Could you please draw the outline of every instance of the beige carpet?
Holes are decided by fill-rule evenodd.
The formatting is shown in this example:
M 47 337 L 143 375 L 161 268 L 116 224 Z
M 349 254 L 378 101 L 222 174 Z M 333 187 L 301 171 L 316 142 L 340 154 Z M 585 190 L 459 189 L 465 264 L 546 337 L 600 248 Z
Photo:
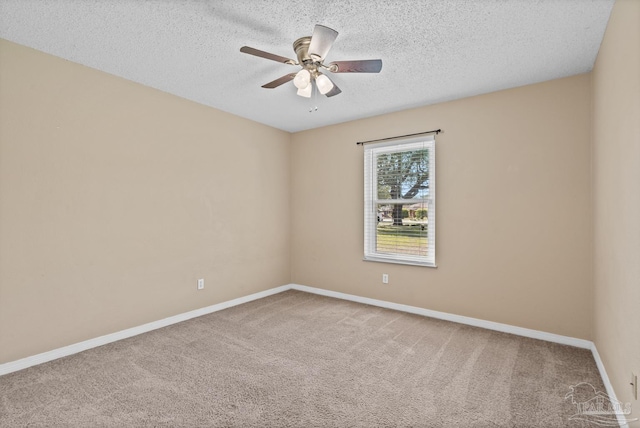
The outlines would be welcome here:
M 0 377 L 0 427 L 43 426 L 99 427 L 103 426 L 322 427 L 524 427 L 592 426 L 568 420 L 577 408 L 565 397 L 571 386 L 585 381 L 605 391 L 590 351 L 295 291 L 286 292 Z

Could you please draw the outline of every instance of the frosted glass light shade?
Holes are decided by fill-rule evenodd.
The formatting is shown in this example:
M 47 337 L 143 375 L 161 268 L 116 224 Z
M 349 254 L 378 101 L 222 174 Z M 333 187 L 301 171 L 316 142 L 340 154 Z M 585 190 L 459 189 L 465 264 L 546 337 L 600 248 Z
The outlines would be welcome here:
M 330 91 L 332 88 L 333 90 L 334 85 L 328 77 L 322 74 L 316 78 L 316 84 L 320 93 L 324 95 Z
M 297 95 L 309 98 L 311 97 L 312 89 L 312 85 L 310 82 L 306 87 L 302 88 L 299 88 L 297 92 Z
M 296 75 L 293 80 L 295 86 L 299 89 L 303 89 L 310 85 L 311 77 L 310 72 L 306 69 L 301 69 Z

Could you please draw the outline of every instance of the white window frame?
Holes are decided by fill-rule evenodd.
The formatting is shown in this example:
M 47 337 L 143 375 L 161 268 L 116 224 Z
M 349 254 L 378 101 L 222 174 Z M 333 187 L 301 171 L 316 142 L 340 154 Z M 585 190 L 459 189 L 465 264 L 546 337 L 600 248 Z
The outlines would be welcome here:
M 365 144 L 364 149 L 364 261 L 384 262 L 432 267 L 436 267 L 435 261 L 436 213 L 435 203 L 436 199 L 435 141 L 434 135 L 428 135 L 389 142 L 372 144 Z M 406 203 L 412 200 L 378 199 L 377 178 L 377 155 L 382 154 L 416 150 L 425 149 L 429 150 L 429 196 L 420 200 L 427 203 L 427 256 L 377 252 L 377 240 L 378 215 L 377 204 L 382 203 Z

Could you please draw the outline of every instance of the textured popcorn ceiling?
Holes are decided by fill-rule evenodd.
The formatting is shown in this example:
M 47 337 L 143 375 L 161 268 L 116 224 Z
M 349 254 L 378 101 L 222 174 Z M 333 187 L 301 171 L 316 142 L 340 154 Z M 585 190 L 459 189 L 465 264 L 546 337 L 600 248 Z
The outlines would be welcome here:
M 376 2 L 368 0 L 312 1 L 185 0 L 179 1 L 103 0 L 0 0 L 0 37 L 225 111 L 292 132 L 587 72 L 592 69 L 614 0 L 402 0 Z M 264 89 L 259 86 L 299 68 L 240 53 L 240 47 L 245 45 L 295 59 L 292 44 L 296 38 L 310 35 L 316 22 L 335 29 L 340 33 L 326 61 L 382 58 L 383 68 L 380 74 L 328 74 L 344 92 L 330 99 L 320 95 L 310 100 L 297 96 L 292 81 L 275 89 Z

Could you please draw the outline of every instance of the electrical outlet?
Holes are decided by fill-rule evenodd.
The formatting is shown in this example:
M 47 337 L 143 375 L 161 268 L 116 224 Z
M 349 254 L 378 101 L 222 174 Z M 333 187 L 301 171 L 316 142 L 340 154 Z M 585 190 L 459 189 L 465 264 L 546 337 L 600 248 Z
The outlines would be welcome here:
M 382 281 L 384 284 L 388 284 L 389 282 L 389 275 L 387 274 L 382 274 Z
M 638 384 L 637 375 L 632 372 L 631 375 L 631 381 L 632 395 L 635 401 L 636 400 L 638 399 Z
M 202 278 L 203 279 L 198 279 L 197 284 L 197 289 L 200 290 L 204 289 L 204 279 Z

